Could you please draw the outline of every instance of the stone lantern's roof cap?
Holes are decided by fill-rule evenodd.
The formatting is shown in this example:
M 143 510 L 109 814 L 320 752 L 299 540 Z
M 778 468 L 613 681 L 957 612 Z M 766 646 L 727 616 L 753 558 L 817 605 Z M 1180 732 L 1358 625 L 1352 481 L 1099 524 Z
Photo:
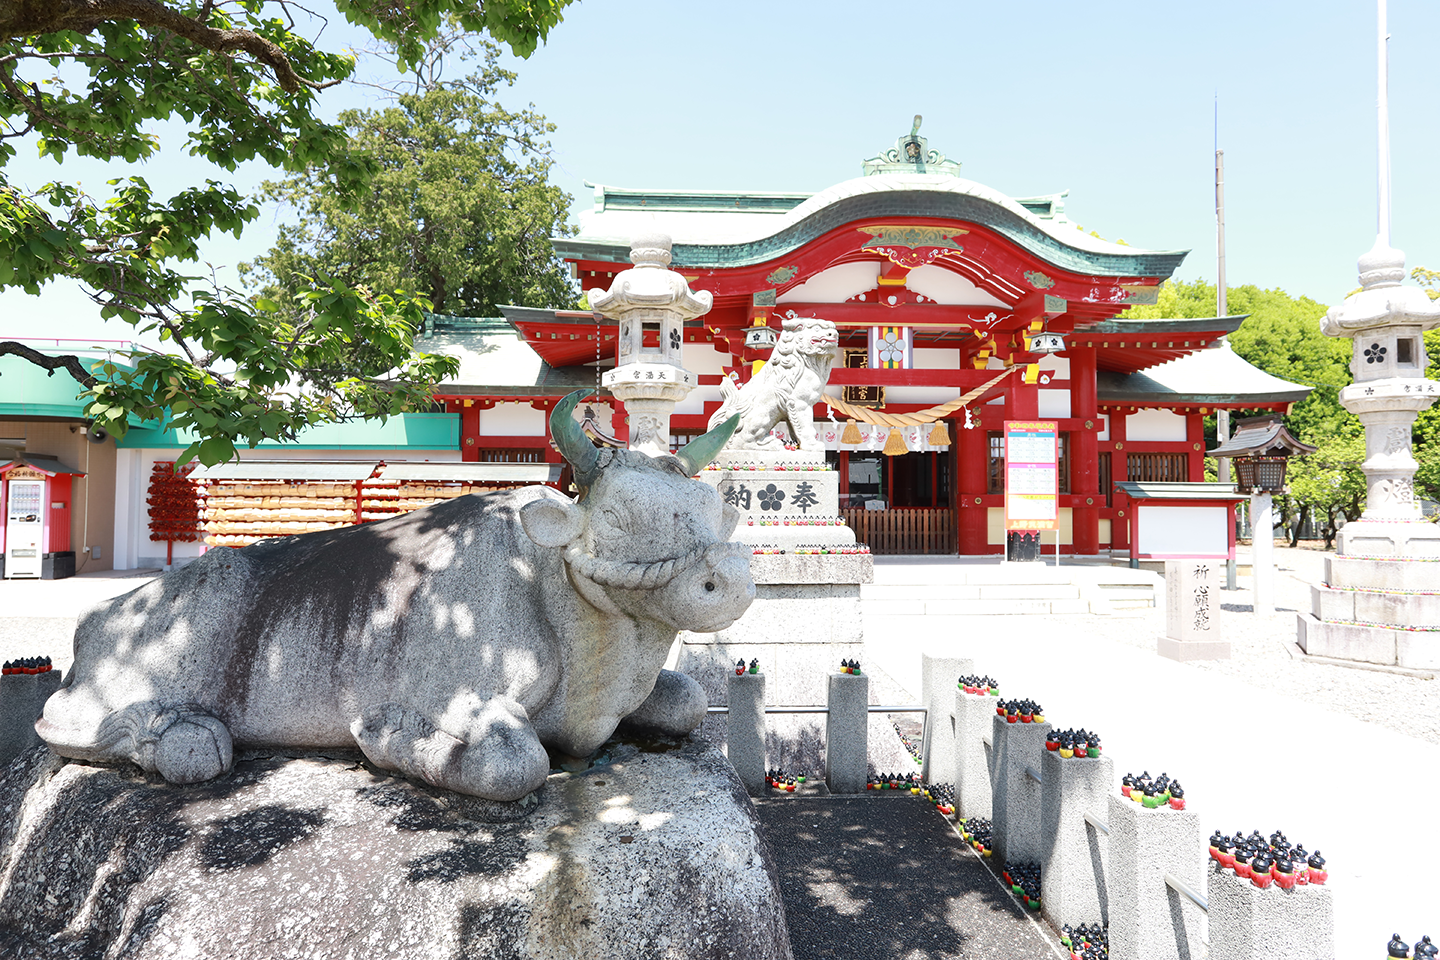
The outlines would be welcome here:
M 1294 438 L 1284 426 L 1282 416 L 1276 415 L 1248 418 L 1237 421 L 1235 434 L 1228 440 L 1213 449 L 1206 451 L 1210 455 L 1220 457 L 1270 456 L 1293 456 L 1314 453 L 1317 447 L 1303 443 Z
M 677 321 L 689 320 L 708 313 L 713 304 L 713 295 L 708 291 L 692 291 L 683 275 L 667 268 L 671 260 L 672 241 L 668 233 L 648 232 L 636 236 L 631 242 L 630 258 L 634 266 L 619 273 L 613 280 L 608 290 L 596 288 L 589 291 L 589 302 L 593 311 L 606 317 L 615 318 L 632 310 L 659 310 L 672 312 Z
M 1328 311 L 1320 323 L 1322 333 L 1331 336 L 1346 336 L 1369 335 L 1371 331 L 1384 327 L 1413 326 L 1430 329 L 1440 326 L 1440 300 L 1431 300 L 1419 287 L 1403 286 L 1405 257 L 1402 252 L 1377 239 L 1375 246 L 1359 258 L 1358 270 L 1362 288 Z

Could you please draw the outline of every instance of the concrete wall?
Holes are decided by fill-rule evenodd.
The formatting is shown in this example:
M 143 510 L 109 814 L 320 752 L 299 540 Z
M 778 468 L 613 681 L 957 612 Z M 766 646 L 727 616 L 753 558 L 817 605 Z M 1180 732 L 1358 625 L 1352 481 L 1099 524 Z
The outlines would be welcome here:
M 31 421 L 24 423 L 25 451 L 30 454 L 55 457 L 68 466 L 86 473 L 86 477 L 74 479 L 71 514 L 71 544 L 76 556 L 76 573 L 113 569 L 117 449 L 112 438 L 94 444 L 81 431 L 84 426 L 78 422 L 58 421 Z

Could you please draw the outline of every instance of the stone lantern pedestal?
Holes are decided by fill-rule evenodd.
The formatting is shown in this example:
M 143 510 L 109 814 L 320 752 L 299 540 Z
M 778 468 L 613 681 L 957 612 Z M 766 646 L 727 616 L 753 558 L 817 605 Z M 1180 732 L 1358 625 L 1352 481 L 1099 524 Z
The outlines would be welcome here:
M 1440 549 L 1440 528 L 1424 519 L 1412 484 L 1417 465 L 1411 452 L 1411 432 L 1416 416 L 1440 397 L 1440 383 L 1424 378 L 1427 361 L 1422 332 L 1440 325 L 1440 302 L 1430 301 L 1420 288 L 1403 287 L 1404 255 L 1379 242 L 1359 262 L 1362 289 L 1328 312 L 1321 322 L 1322 333 L 1353 339 L 1351 370 L 1356 381 L 1340 391 L 1339 399 L 1365 426 L 1367 499 L 1363 516 L 1340 529 L 1336 555 L 1326 558 L 1325 582 L 1312 587 L 1312 611 L 1298 616 L 1298 643 L 1307 654 L 1414 668 L 1440 668 L 1440 595 Z

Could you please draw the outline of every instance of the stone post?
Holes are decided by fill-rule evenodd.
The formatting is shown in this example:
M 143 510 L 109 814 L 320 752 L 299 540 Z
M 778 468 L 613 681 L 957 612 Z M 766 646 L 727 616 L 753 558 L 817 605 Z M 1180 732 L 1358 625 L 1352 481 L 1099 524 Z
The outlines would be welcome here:
M 1108 811 L 1107 799 L 1114 787 L 1113 764 L 1109 757 L 1063 759 L 1058 752 L 1046 751 L 1040 767 L 1042 775 L 1041 825 L 1045 848 L 1042 860 L 1042 912 L 1056 928 L 1066 924 L 1074 925 L 1108 919 L 1108 892 L 1106 882 L 1109 837 L 1085 820 L 1086 812 L 1103 821 Z
M 1332 888 L 1327 885 L 1304 885 L 1283 891 L 1273 884 L 1265 890 L 1212 862 L 1208 878 L 1208 916 L 1211 960 L 1335 960 Z
M 765 676 L 761 673 L 745 673 L 738 675 L 729 675 L 728 682 L 727 756 L 751 796 L 763 795 L 767 765 L 765 738 Z
M 993 727 L 997 697 L 967 693 L 957 688 L 954 692 L 955 750 L 955 785 L 957 800 L 957 815 L 962 818 L 981 817 L 989 819 L 992 815 L 992 797 L 990 763 L 990 751 L 985 742 Z
M 17 756 L 41 742 L 34 728 L 47 700 L 61 686 L 62 674 L 58 669 L 41 674 L 23 675 L 16 674 L 0 676 L 0 767 L 4 766 Z
M 869 676 L 863 675 L 832 673 L 828 677 L 825 765 L 826 784 L 831 794 L 855 794 L 865 792 L 868 772 Z
M 1111 792 L 1108 799 L 1109 853 L 1107 882 L 1110 955 L 1114 960 L 1200 960 L 1206 955 L 1200 932 L 1204 915 L 1195 905 L 1167 885 L 1164 878 L 1168 872 L 1196 891 L 1200 890 L 1206 849 L 1196 814 L 1188 810 L 1150 809 Z
M 1232 655 L 1230 642 L 1219 639 L 1218 618 L 1220 600 L 1218 562 L 1209 560 L 1166 560 L 1165 565 L 1166 607 L 1166 635 L 1158 640 L 1157 651 L 1160 655 L 1174 660 L 1227 659 Z
M 1040 862 L 1045 851 L 1041 829 L 1041 783 L 1030 775 L 1031 771 L 1039 775 L 1047 735 L 1052 726 L 1048 723 L 1009 723 L 999 715 L 992 715 L 993 762 L 992 767 L 992 829 L 995 854 L 1000 863 Z
M 922 745 L 922 777 L 929 783 L 956 783 L 955 752 L 955 721 L 952 709 L 955 705 L 954 694 L 957 678 L 973 670 L 973 662 L 968 659 L 940 657 L 922 654 L 922 691 L 923 705 L 927 708 L 924 739 Z
M 635 266 L 616 275 L 608 290 L 590 289 L 589 301 L 595 313 L 616 321 L 618 328 L 616 366 L 603 374 L 603 383 L 624 405 L 629 421 L 629 448 L 655 457 L 670 454 L 669 422 L 673 408 L 697 386 L 697 377 L 682 366 L 683 322 L 708 313 L 714 301 L 711 292 L 692 292 L 682 274 L 668 269 L 671 259 L 671 237 L 658 233 L 633 239 L 630 257 Z
M 1273 545 L 1273 530 L 1274 526 L 1272 497 L 1269 492 L 1256 492 L 1251 496 L 1253 614 L 1266 617 L 1274 612 L 1274 589 L 1275 575 Z

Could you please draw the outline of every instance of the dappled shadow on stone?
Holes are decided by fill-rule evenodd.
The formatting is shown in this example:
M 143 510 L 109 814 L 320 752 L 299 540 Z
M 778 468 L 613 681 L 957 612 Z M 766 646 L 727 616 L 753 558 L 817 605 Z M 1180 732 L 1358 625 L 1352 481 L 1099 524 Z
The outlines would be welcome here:
M 113 768 L 63 761 L 42 747 L 31 750 L 0 771 L 0 808 L 17 805 L 29 786 L 57 779 L 63 782 L 42 820 L 29 822 L 21 836 L 19 816 L 0 816 L 0 851 L 7 856 L 8 872 L 0 897 L 0 957 L 129 956 L 145 944 L 169 906 L 164 897 L 152 899 L 139 911 L 130 911 L 127 904 L 137 885 L 177 855 L 191 838 L 192 830 L 183 820 L 186 809 L 197 802 L 225 796 L 236 788 L 228 777 L 199 789 L 171 787 L 129 765 Z
M 502 829 L 476 840 L 452 839 L 450 848 L 416 858 L 407 865 L 407 881 L 418 883 L 431 880 L 448 883 L 470 876 L 492 877 L 505 875 L 526 856 L 526 843 L 514 831 Z
M 213 869 L 231 870 L 260 865 L 288 846 L 303 840 L 325 823 L 325 815 L 320 809 L 304 810 L 272 804 L 220 820 L 200 847 L 199 858 L 204 865 Z
M 509 823 L 524 820 L 543 803 L 544 788 L 513 802 L 499 801 L 459 794 L 372 769 L 373 774 L 379 782 L 355 792 L 358 798 L 379 808 L 396 811 L 390 821 L 397 829 L 416 832 L 451 832 L 469 834 L 480 828 L 478 824 Z
M 936 960 L 955 957 L 1008 959 L 1051 956 L 1050 948 L 979 859 L 968 852 L 950 825 L 923 801 L 908 797 L 788 798 L 757 802 L 757 813 L 776 855 L 795 959 L 844 957 L 848 960 Z

